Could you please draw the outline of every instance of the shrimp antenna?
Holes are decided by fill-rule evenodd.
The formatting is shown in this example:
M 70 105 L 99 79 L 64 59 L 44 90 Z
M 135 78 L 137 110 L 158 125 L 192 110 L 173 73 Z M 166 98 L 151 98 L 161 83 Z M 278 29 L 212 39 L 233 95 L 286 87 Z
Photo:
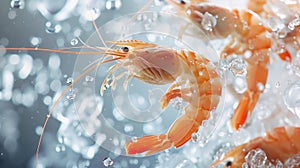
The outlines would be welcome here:
M 97 67 L 101 64 L 109 62 L 120 59 L 120 57 L 116 57 L 106 60 L 102 60 L 105 58 L 100 58 L 101 60 L 100 62 L 99 59 L 98 59 L 88 66 L 86 70 L 77 77 L 70 85 L 66 87 L 54 103 L 51 108 L 47 116 L 45 121 L 39 138 L 38 145 L 36 151 L 36 166 L 38 166 L 39 153 L 44 133 L 49 120 L 54 110 L 58 104 L 59 102 L 63 97 L 74 85 L 76 83 L 83 77 L 91 71 Z M 83 41 L 82 39 L 78 37 L 78 40 L 87 48 L 89 48 L 97 51 L 102 50 L 104 51 L 108 49 L 108 48 L 103 39 L 98 28 L 94 19 L 93 18 L 92 13 L 91 15 L 91 19 L 94 27 L 96 31 L 99 38 L 104 46 L 105 47 L 94 47 L 90 46 L 84 42 Z M 62 53 L 68 53 L 68 51 L 64 51 L 64 49 L 62 50 L 57 50 L 60 51 Z M 48 49 L 50 52 L 56 52 L 56 50 L 52 50 Z M 74 52 L 74 54 L 79 54 L 82 52 Z M 97 52 L 97 54 L 102 54 L 105 52 Z M 40 51 L 42 51 L 47 50 L 45 49 L 40 49 Z M 85 54 L 87 53 L 85 52 L 84 52 Z
M 127 22 L 130 23 L 135 19 L 137 18 L 139 14 L 140 14 L 150 7 L 150 6 L 154 1 L 155 0 L 150 0 L 138 11 L 137 11 L 135 15 L 131 17 L 129 21 Z
M 58 104 L 59 102 L 63 97 L 74 85 L 75 84 L 86 75 L 94 69 L 100 65 L 105 63 L 117 60 L 121 58 L 122 57 L 115 57 L 117 58 L 112 58 L 108 60 L 104 60 L 100 62 L 96 63 L 95 64 L 91 66 L 78 76 L 70 85 L 65 88 L 57 99 L 52 106 L 48 114 L 47 115 L 46 119 L 43 126 L 39 139 L 38 144 L 36 151 L 36 166 L 38 165 L 38 161 L 40 148 L 43 137 L 43 135 L 45 131 L 47 124 L 54 110 Z

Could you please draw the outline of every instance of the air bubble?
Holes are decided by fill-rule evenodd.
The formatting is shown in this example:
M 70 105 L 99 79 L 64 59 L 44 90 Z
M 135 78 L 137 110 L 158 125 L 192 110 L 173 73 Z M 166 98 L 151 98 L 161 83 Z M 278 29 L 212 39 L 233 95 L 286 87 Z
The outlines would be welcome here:
M 298 80 L 286 89 L 284 95 L 284 102 L 286 106 L 288 109 L 299 117 L 300 117 L 300 80 Z
M 12 8 L 19 9 L 24 9 L 25 5 L 25 4 L 24 0 L 12 0 L 10 4 Z
M 275 87 L 278 88 L 280 87 L 280 82 L 278 80 L 275 84 Z
M 73 90 L 71 90 L 66 97 L 68 100 L 74 100 L 76 97 L 76 95 Z
M 42 131 L 42 127 L 41 126 L 37 126 L 35 129 L 35 133 L 38 135 L 41 135 Z
M 199 138 L 199 134 L 197 133 L 193 133 L 191 139 L 194 143 L 198 142 Z
M 95 79 L 91 76 L 87 75 L 85 78 L 85 81 L 88 82 L 93 82 L 94 80 Z
M 103 160 L 103 165 L 107 167 L 112 166 L 114 162 L 113 161 L 111 158 L 108 157 Z
M 243 77 L 238 76 L 234 79 L 233 83 L 233 87 L 236 92 L 240 94 L 244 93 L 246 91 L 247 87 L 246 79 Z
M 217 23 L 217 21 L 215 17 L 214 16 L 207 12 L 206 11 L 201 22 L 201 24 L 204 29 L 208 31 L 212 31 L 212 29 Z
M 105 6 L 107 10 L 115 10 L 119 9 L 122 5 L 122 1 L 120 0 L 106 0 Z
M 134 128 L 133 127 L 132 125 L 128 124 L 127 123 L 124 127 L 124 131 L 128 133 L 128 132 L 132 132 Z
M 84 12 L 83 16 L 85 20 L 89 21 L 93 21 L 97 19 L 101 14 L 101 11 L 97 8 L 94 8 L 90 9 L 85 12 Z
M 70 43 L 73 47 L 74 46 L 78 44 L 78 40 L 79 39 L 75 38 L 71 40 Z
M 45 29 L 47 33 L 51 33 L 49 34 L 55 33 L 59 33 L 61 31 L 62 27 L 60 24 L 51 23 L 49 20 L 47 23 L 46 21 L 45 27 L 46 25 L 46 29 Z
M 40 44 L 41 42 L 41 38 L 37 37 L 33 37 L 30 39 L 30 43 L 34 46 L 36 46 Z
M 57 153 L 58 152 L 59 153 L 60 152 L 64 152 L 66 148 L 65 149 L 65 145 L 58 143 L 60 144 L 57 144 L 55 149 Z

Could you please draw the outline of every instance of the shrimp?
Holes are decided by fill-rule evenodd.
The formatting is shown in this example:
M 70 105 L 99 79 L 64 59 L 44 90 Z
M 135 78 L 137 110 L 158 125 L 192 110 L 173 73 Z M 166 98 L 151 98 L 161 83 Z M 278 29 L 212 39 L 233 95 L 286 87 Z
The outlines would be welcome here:
M 300 9 L 300 4 L 297 2 L 286 1 L 276 0 L 251 0 L 247 2 L 247 8 L 257 13 L 264 21 L 266 26 L 267 26 L 272 30 L 274 42 L 274 49 L 279 48 L 279 52 L 283 48 L 289 48 L 292 52 L 293 50 L 297 51 L 300 49 L 300 45 L 299 41 L 300 35 L 300 28 L 299 30 L 300 23 L 299 19 L 300 15 L 299 11 Z M 279 53 L 280 58 L 284 60 L 284 54 Z M 280 8 L 280 12 L 278 11 Z
M 102 96 L 106 87 L 104 87 L 108 82 L 108 78 L 118 69 L 123 68 L 128 70 L 120 74 L 111 81 L 112 89 L 115 89 L 116 81 L 128 74 L 123 86 L 126 90 L 128 81 L 132 78 L 136 78 L 146 83 L 158 85 L 172 84 L 160 101 L 162 109 L 165 109 L 171 100 L 177 97 L 179 97 L 190 104 L 185 107 L 185 113 L 175 121 L 169 130 L 166 134 L 155 135 L 138 138 L 136 142 L 128 142 L 125 147 L 128 154 L 135 154 L 144 152 L 148 155 L 156 153 L 172 146 L 179 147 L 191 139 L 192 134 L 198 131 L 198 127 L 202 124 L 202 121 L 207 120 L 210 115 L 210 111 L 214 110 L 218 105 L 222 90 L 222 86 L 221 81 L 211 62 L 207 59 L 199 55 L 192 51 L 188 51 L 182 50 L 178 51 L 160 46 L 155 44 L 136 40 L 124 40 L 120 41 L 108 42 L 122 48 L 118 49 L 107 49 L 103 52 L 97 51 L 85 52 L 81 53 L 70 51 L 63 49 L 55 50 L 40 48 L 6 48 L 6 50 L 35 50 L 47 52 L 55 52 L 71 54 L 105 54 L 102 60 L 92 65 L 71 83 L 62 93 L 60 97 L 56 100 L 47 117 L 43 129 L 46 126 L 51 114 L 64 94 L 79 80 L 96 67 L 107 62 L 119 61 L 111 67 L 101 86 L 100 93 Z M 42 135 L 38 146 L 36 159 L 38 159 L 38 153 Z
M 247 81 L 247 88 L 234 112 L 231 122 L 231 126 L 236 130 L 244 126 L 247 118 L 252 112 L 266 83 L 268 75 L 269 55 L 269 50 L 271 46 L 271 39 L 266 34 L 269 30 L 263 25 L 259 16 L 250 10 L 238 9 L 229 9 L 208 3 L 203 0 L 193 0 L 189 3 L 183 0 L 179 1 L 173 0 L 165 0 L 174 6 L 179 14 L 189 18 L 191 22 L 200 28 L 212 39 L 224 39 L 230 36 L 231 40 L 224 48 L 221 53 L 221 58 L 224 59 L 234 54 L 238 55 L 242 55 L 246 52 L 251 53 L 251 57 L 244 58 L 248 64 L 246 77 Z M 202 22 L 206 14 L 215 18 L 216 20 L 215 25 L 212 21 L 210 30 L 202 26 Z M 286 51 L 282 56 L 286 60 L 291 60 L 290 56 Z
M 131 41 L 126 41 L 124 42 L 117 42 L 114 44 L 124 46 L 133 47 L 133 50 L 128 53 L 128 57 L 132 57 L 134 61 L 134 67 L 142 67 L 142 71 L 135 71 L 134 76 L 145 82 L 155 84 L 161 84 L 172 83 L 160 101 L 161 107 L 164 110 L 171 100 L 178 97 L 189 104 L 184 109 L 185 113 L 175 120 L 173 124 L 165 134 L 153 135 L 141 137 L 127 143 L 125 148 L 128 155 L 145 153 L 145 155 L 151 155 L 174 146 L 177 148 L 181 146 L 190 140 L 193 133 L 197 132 L 203 121 L 208 119 L 210 115 L 210 111 L 214 110 L 218 105 L 221 94 L 222 86 L 220 78 L 209 60 L 191 51 L 180 50 L 178 51 L 171 49 L 148 43 L 142 43 L 144 48 L 139 48 L 139 45 L 133 45 Z
M 284 127 L 278 127 L 266 132 L 265 137 L 258 137 L 249 141 L 249 142 L 236 147 L 225 154 L 223 158 L 216 161 L 211 164 L 211 166 L 216 166 L 222 162 L 232 158 L 232 161 L 228 161 L 226 165 L 230 165 L 231 168 L 240 168 L 245 161 L 245 156 L 252 150 L 261 149 L 265 152 L 267 156 L 269 161 L 274 162 L 277 160 L 281 161 L 283 163 L 289 158 L 299 153 L 300 151 L 300 127 L 295 127 L 288 126 Z

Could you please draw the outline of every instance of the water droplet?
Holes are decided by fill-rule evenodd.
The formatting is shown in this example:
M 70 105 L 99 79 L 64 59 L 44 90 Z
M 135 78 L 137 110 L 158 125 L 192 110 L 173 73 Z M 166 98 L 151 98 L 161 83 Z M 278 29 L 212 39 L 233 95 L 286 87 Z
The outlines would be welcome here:
M 78 40 L 79 39 L 75 38 L 71 40 L 70 44 L 73 46 L 77 45 L 78 44 Z
M 278 88 L 280 87 L 280 82 L 278 80 L 275 84 L 275 87 Z
M 49 21 L 47 23 L 46 21 L 45 27 L 46 25 L 46 29 L 45 29 L 47 33 L 51 33 L 49 34 L 55 33 L 59 33 L 61 31 L 62 27 L 60 24 L 56 24 Z
M 85 78 L 85 81 L 88 82 L 93 82 L 94 80 L 95 79 L 91 76 L 87 75 Z
M 73 90 L 71 90 L 66 97 L 68 100 L 74 100 L 76 97 L 76 95 Z
M 284 102 L 288 109 L 299 117 L 300 117 L 300 80 L 298 80 L 286 89 L 284 95 Z
M 236 92 L 240 94 L 244 93 L 246 91 L 247 87 L 247 85 L 245 77 L 238 76 L 234 79 L 233 83 L 233 87 Z
M 5 154 L 2 152 L 0 154 L 2 156 Z
M 113 161 L 111 158 L 108 157 L 103 160 L 103 165 L 107 167 L 110 166 L 112 166 L 114 162 Z
M 259 91 L 263 91 L 265 87 L 262 83 L 258 82 L 260 83 L 257 83 L 257 87 Z
M 206 11 L 202 19 L 201 24 L 204 29 L 208 31 L 212 31 L 212 29 L 217 23 L 217 21 L 215 17 L 209 13 L 207 12 Z
M 106 0 L 106 2 L 105 6 L 107 10 L 114 10 L 119 9 L 122 5 L 122 1 L 120 0 Z
M 41 126 L 37 126 L 35 129 L 35 133 L 38 135 L 41 135 L 42 129 L 42 127 Z
M 194 143 L 198 142 L 199 138 L 199 134 L 197 133 L 193 133 L 191 139 Z
M 24 0 L 11 0 L 11 3 L 10 4 L 12 8 L 19 9 L 24 9 L 25 5 L 25 4 Z
M 295 28 L 296 27 L 300 25 L 300 19 L 298 18 L 297 18 L 293 20 L 288 24 L 288 27 L 292 32 Z
M 57 144 L 55 149 L 57 153 L 58 152 L 59 153 L 60 152 L 64 152 L 66 148 L 64 147 L 66 146 L 60 143 L 58 144 Z
M 131 138 L 132 143 L 133 142 L 137 142 L 138 140 L 139 139 L 135 136 Z
M 69 77 L 68 79 L 67 77 L 66 83 L 69 84 L 73 83 L 74 81 L 75 80 L 71 77 Z

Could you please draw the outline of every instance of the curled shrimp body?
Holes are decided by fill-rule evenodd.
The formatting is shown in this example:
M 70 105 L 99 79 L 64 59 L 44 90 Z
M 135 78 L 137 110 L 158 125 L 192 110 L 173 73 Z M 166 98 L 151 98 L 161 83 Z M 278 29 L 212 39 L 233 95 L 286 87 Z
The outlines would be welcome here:
M 160 101 L 162 109 L 166 108 L 171 99 L 178 97 L 189 104 L 184 109 L 185 113 L 183 114 L 176 120 L 165 134 L 145 136 L 137 139 L 126 144 L 126 150 L 127 154 L 136 154 L 145 153 L 145 155 L 153 154 L 169 148 L 175 146 L 176 148 L 181 146 L 191 139 L 193 133 L 197 132 L 203 120 L 207 120 L 210 115 L 210 111 L 214 110 L 218 105 L 222 87 L 221 82 L 217 73 L 214 68 L 213 64 L 207 59 L 191 51 L 180 50 L 180 51 L 163 47 L 150 43 L 138 41 L 121 41 L 113 43 L 117 45 L 130 48 L 126 55 L 127 61 L 120 62 L 120 64 L 116 64 L 116 66 L 124 67 L 133 73 L 128 75 L 137 78 L 147 83 L 160 85 L 161 84 L 173 83 L 171 85 Z M 116 52 L 108 54 L 112 55 L 119 55 L 120 53 Z
M 263 24 L 259 16 L 250 10 L 238 9 L 229 9 L 216 5 L 205 2 L 205 0 L 193 0 L 189 3 L 184 1 L 167 0 L 167 2 L 175 6 L 179 14 L 181 14 L 187 17 L 200 28 L 212 39 L 224 39 L 230 36 L 230 41 L 224 48 L 221 53 L 221 58 L 225 59 L 230 56 L 234 55 L 243 55 L 247 52 L 252 54 L 250 57 L 244 57 L 248 65 L 246 77 L 247 87 L 246 91 L 240 100 L 238 107 L 235 110 L 231 122 L 231 126 L 236 130 L 242 127 L 245 123 L 247 118 L 252 112 L 266 83 L 268 75 L 269 54 L 269 50 L 271 46 L 271 39 L 266 34 L 268 30 Z M 214 18 L 216 22 L 211 22 L 209 29 L 201 24 L 206 14 Z M 284 58 L 288 60 L 291 58 Z M 289 55 L 285 56 L 289 57 Z
M 288 126 L 286 127 L 278 127 L 266 132 L 264 137 L 258 137 L 249 141 L 249 142 L 236 147 L 231 150 L 225 154 L 223 158 L 212 163 L 211 166 L 215 166 L 219 164 L 224 161 L 230 160 L 230 164 L 229 164 L 231 168 L 240 168 L 245 161 L 245 156 L 252 150 L 258 149 L 262 149 L 266 154 L 269 160 L 274 164 L 277 159 L 283 163 L 288 159 L 292 157 L 300 152 L 300 127 L 292 127 Z M 300 165 L 297 166 L 300 167 Z

